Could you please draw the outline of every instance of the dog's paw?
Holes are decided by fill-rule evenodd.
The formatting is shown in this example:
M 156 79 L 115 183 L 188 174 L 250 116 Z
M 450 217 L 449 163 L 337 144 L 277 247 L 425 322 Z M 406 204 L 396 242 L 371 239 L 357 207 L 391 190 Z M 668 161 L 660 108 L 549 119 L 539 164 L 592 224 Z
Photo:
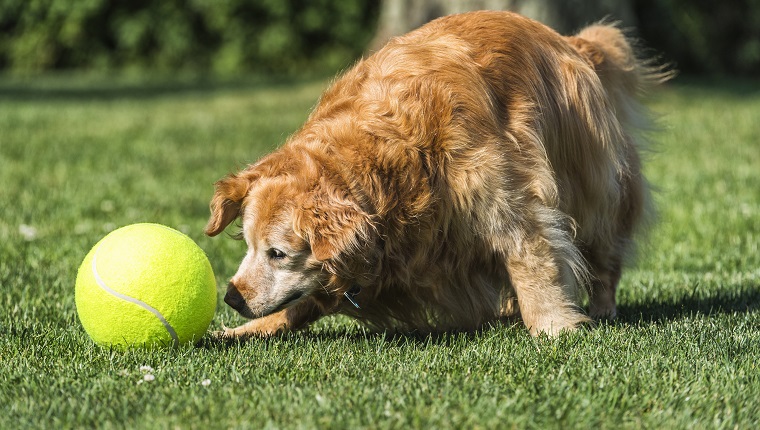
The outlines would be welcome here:
M 213 331 L 211 334 L 212 339 L 221 341 L 228 340 L 234 338 L 229 328 L 224 328 L 226 329 Z
M 212 337 L 217 340 L 227 341 L 236 340 L 243 341 L 254 338 L 262 339 L 277 336 L 286 333 L 288 329 L 287 325 L 272 318 L 263 318 L 252 320 L 240 326 L 233 328 L 229 328 L 224 325 L 222 330 L 212 332 Z
M 549 315 L 538 318 L 529 325 L 529 331 L 533 336 L 546 335 L 550 337 L 556 337 L 562 332 L 568 332 L 577 330 L 584 327 L 594 327 L 594 321 L 587 316 L 579 312 L 573 312 L 563 315 Z
M 611 321 L 617 318 L 617 312 L 616 307 L 614 304 L 610 306 L 596 306 L 592 303 L 589 309 L 589 314 L 591 318 L 597 321 Z

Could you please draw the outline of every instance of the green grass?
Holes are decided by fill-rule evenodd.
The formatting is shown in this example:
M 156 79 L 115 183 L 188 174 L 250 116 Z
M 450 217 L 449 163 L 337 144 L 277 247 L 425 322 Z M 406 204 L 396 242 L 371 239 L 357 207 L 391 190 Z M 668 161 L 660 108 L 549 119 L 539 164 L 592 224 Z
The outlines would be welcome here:
M 278 145 L 303 122 L 325 82 L 154 83 L 96 80 L 75 76 L 26 81 L 0 77 L 0 428 L 65 428 L 69 427 L 226 428 L 757 428 L 760 423 L 760 198 L 760 84 L 677 83 L 656 94 L 651 105 L 665 117 L 646 171 L 657 188 L 660 217 L 634 268 L 625 272 L 619 295 L 621 317 L 615 322 L 551 340 L 531 338 L 521 326 L 497 326 L 472 334 L 447 334 L 431 337 L 374 335 L 346 318 L 325 318 L 309 330 L 274 339 L 238 344 L 205 343 L 193 349 L 118 352 L 93 345 L 77 320 L 73 293 L 77 267 L 90 247 L 108 231 L 126 224 L 148 221 L 171 225 L 189 234 L 209 254 L 220 288 L 234 272 L 243 254 L 242 244 L 225 237 L 210 239 L 202 235 L 214 181 Z M 242 321 L 221 302 L 212 329 Z M 144 381 L 143 365 L 152 367 L 153 381 Z

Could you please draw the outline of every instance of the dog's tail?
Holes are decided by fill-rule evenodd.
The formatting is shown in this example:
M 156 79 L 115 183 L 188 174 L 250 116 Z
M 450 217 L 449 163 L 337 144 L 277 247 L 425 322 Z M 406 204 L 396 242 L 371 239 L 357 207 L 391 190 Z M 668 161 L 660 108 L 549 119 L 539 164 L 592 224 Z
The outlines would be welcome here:
M 675 73 L 668 64 L 660 64 L 657 58 L 643 58 L 638 56 L 634 44 L 631 39 L 627 38 L 622 30 L 613 24 L 600 23 L 584 28 L 575 36 L 567 37 L 568 41 L 594 68 L 606 88 L 624 89 L 628 96 L 635 96 L 674 77 Z

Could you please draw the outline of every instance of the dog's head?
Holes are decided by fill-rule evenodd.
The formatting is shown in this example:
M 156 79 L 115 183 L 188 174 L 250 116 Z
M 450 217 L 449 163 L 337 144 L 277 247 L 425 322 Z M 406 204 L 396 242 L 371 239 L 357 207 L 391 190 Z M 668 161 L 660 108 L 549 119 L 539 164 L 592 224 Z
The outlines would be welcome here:
M 210 204 L 211 214 L 205 233 L 211 236 L 217 235 L 239 216 L 242 222 L 241 238 L 245 240 L 248 250 L 238 270 L 229 283 L 225 302 L 246 318 L 258 318 L 283 309 L 309 297 L 315 297 L 326 308 L 335 308 L 341 295 L 356 283 L 361 283 L 369 272 L 368 249 L 372 247 L 373 231 L 370 216 L 357 205 L 340 179 L 312 163 L 308 166 L 293 166 L 293 158 L 279 156 L 275 154 L 237 174 L 231 175 L 217 182 L 215 193 Z

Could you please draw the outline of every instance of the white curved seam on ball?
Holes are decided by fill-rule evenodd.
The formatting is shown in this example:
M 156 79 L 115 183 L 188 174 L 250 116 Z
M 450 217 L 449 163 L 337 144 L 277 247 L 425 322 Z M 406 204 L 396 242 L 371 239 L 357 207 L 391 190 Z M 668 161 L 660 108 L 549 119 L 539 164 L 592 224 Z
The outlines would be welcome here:
M 92 269 L 96 282 L 101 288 L 110 294 L 134 304 L 135 304 L 152 313 L 157 317 L 164 326 L 172 338 L 174 346 L 179 346 L 179 340 L 175 331 L 171 325 L 158 310 L 152 307 L 146 303 L 134 298 L 118 292 L 108 287 L 101 277 L 100 277 L 96 267 L 96 264 L 97 250 L 93 256 Z

